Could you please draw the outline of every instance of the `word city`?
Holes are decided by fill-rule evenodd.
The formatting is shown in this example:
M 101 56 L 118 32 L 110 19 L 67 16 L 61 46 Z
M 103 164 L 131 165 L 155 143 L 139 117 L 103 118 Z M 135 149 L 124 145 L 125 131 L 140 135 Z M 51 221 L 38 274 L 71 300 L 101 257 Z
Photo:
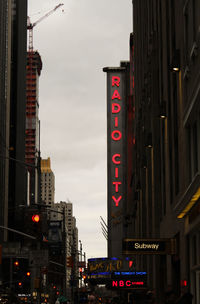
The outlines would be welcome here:
M 118 141 L 119 143 L 122 139 L 122 132 L 117 128 L 119 128 L 119 118 L 118 116 L 121 110 L 121 106 L 120 104 L 116 102 L 116 98 L 118 101 L 122 99 L 117 89 L 113 91 L 112 100 L 112 114 L 118 114 L 114 116 L 114 127 L 118 130 L 113 130 L 111 134 L 111 137 L 113 141 Z M 115 179 L 119 179 L 119 166 L 121 163 L 121 154 L 117 153 L 112 156 L 112 162 L 114 166 L 114 170 L 115 174 L 114 175 Z M 120 77 L 116 76 L 112 76 L 112 87 L 120 87 Z M 122 194 L 117 197 L 113 194 L 112 198 L 114 202 L 116 207 L 118 207 L 120 202 L 122 198 Z M 112 183 L 115 189 L 115 193 L 118 194 L 119 192 L 119 187 L 122 183 L 119 181 L 113 181 Z

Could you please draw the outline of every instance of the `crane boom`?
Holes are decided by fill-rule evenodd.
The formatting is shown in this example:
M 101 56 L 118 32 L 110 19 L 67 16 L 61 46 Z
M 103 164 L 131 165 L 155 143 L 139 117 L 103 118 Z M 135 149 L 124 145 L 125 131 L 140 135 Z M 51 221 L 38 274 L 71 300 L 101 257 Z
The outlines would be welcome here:
M 39 23 L 54 12 L 60 7 L 64 5 L 63 3 L 60 3 L 51 10 L 48 12 L 43 16 L 36 21 L 37 22 L 31 23 L 30 21 L 30 17 L 28 17 L 27 22 L 27 28 L 29 31 L 29 51 L 33 51 L 33 28 Z
M 65 4 L 60 3 L 62 4 L 59 4 L 53 9 L 47 13 L 35 22 L 32 24 L 32 28 L 33 27 L 43 20 L 44 19 L 50 15 L 60 7 L 64 5 Z

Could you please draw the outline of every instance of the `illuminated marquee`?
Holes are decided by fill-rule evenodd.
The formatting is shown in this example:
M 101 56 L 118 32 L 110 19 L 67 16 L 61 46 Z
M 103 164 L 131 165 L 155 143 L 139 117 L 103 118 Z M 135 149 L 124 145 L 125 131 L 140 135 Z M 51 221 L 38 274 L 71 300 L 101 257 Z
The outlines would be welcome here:
M 120 147 L 122 140 L 122 124 L 119 124 L 119 122 L 122 118 L 122 109 L 124 101 L 121 96 L 119 91 L 121 87 L 121 78 L 120 76 L 112 75 L 111 80 L 113 91 L 111 99 L 111 114 L 112 112 L 111 121 L 111 141 L 116 142 L 118 142 L 118 146 Z M 119 173 L 119 169 L 122 164 L 122 157 L 121 153 L 112 153 L 112 165 L 114 169 L 114 170 L 112 178 L 112 183 L 114 190 L 114 192 L 112 196 L 112 200 L 114 203 L 114 207 L 118 207 L 123 197 L 121 193 L 120 192 L 120 188 L 122 183 L 120 179 Z
M 115 256 L 120 257 L 122 250 L 123 224 L 124 201 L 126 200 L 126 159 L 126 149 L 127 145 L 126 138 L 126 85 L 125 76 L 126 68 L 121 66 L 116 68 L 108 67 L 102 70 L 107 73 L 107 164 L 108 168 L 107 172 L 108 194 L 108 221 L 109 225 L 108 234 L 108 256 Z

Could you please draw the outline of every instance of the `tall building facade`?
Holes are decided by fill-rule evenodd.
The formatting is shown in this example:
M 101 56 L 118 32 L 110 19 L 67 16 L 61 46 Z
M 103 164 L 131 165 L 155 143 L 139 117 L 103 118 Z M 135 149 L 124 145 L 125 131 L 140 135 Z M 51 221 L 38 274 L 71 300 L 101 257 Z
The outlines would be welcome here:
M 1 72 L 0 89 L 1 140 L 0 145 L 1 153 L 0 168 L 1 174 L 0 178 L 1 196 L 1 219 L 5 226 L 14 227 L 18 219 L 19 215 L 16 211 L 20 205 L 26 205 L 26 177 L 25 154 L 25 145 L 26 91 L 26 59 L 27 37 L 27 1 L 7 0 L 9 1 L 1 1 L 0 7 L 1 21 L 1 41 L 0 48 Z
M 8 194 L 9 172 L 9 144 L 10 122 L 10 87 L 11 77 L 10 73 L 11 51 L 11 1 L 5 1 L 0 3 L 0 131 L 0 183 L 0 221 L 4 227 L 8 225 Z M 1 239 L 5 241 L 7 238 L 7 231 L 0 231 Z
M 200 24 L 200 1 L 147 1 L 133 0 L 133 22 L 134 70 L 135 118 L 134 124 L 135 136 L 134 154 L 135 163 L 133 188 L 136 194 L 134 199 L 135 211 L 135 218 L 132 224 L 132 237 L 139 238 L 167 238 L 176 240 L 176 254 L 157 256 L 153 255 L 147 256 L 141 256 L 137 258 L 140 266 L 147 269 L 149 278 L 149 286 L 156 290 L 158 299 L 162 301 L 167 288 L 173 289 L 177 297 L 189 290 L 193 295 L 193 303 L 197 304 L 200 300 L 199 287 L 200 279 L 199 275 L 200 265 L 200 179 L 200 126 L 199 122 L 200 108 L 199 98 L 200 78 L 199 70 L 200 64 L 200 56 L 199 52 L 200 42 L 199 28 Z
M 26 106 L 26 162 L 29 164 L 27 180 L 28 184 L 28 203 L 38 203 L 40 196 L 40 132 L 39 109 L 39 77 L 41 73 L 42 67 L 42 63 L 40 55 L 37 51 L 30 51 L 30 49 L 27 53 L 27 88 L 26 95 L 27 99 Z
M 68 201 L 68 202 L 61 201 L 60 203 L 57 203 L 53 205 L 52 210 L 49 214 L 50 218 L 50 221 L 54 222 L 55 221 L 63 221 L 64 218 L 65 226 L 65 234 L 66 232 L 65 244 L 66 252 L 65 250 L 66 256 L 66 266 L 67 264 L 67 258 L 71 257 L 70 258 L 72 262 L 71 265 L 67 266 L 66 271 L 66 282 L 67 294 L 70 294 L 71 284 L 70 284 L 72 276 L 78 278 L 78 268 L 77 264 L 79 256 L 78 247 L 78 229 L 76 226 L 76 219 L 73 215 L 73 205 L 72 203 Z M 56 211 L 54 213 L 53 210 L 54 210 Z
M 55 177 L 53 172 L 51 168 L 51 165 L 50 158 L 46 158 L 48 159 L 41 159 L 41 199 L 42 203 L 48 205 L 48 206 L 52 206 L 54 205 L 55 193 Z

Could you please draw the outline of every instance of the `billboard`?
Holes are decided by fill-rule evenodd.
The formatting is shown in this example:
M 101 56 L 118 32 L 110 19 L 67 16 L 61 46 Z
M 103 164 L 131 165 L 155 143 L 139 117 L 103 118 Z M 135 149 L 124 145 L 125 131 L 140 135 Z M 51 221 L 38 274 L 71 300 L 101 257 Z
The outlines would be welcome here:
M 103 71 L 107 73 L 107 178 L 107 187 L 108 197 L 107 201 L 108 215 L 108 257 L 117 256 L 119 258 L 122 254 L 123 220 L 125 196 L 126 196 L 126 129 L 126 96 L 125 92 L 126 88 L 125 83 L 125 77 L 126 67 L 118 67 L 116 68 L 104 68 Z
M 119 259 L 114 257 L 112 258 L 98 258 L 88 259 L 88 273 L 93 273 L 93 274 L 110 272 L 127 271 L 131 271 L 135 269 L 136 267 L 136 265 L 135 260 L 132 259 L 128 257 L 124 259 Z

